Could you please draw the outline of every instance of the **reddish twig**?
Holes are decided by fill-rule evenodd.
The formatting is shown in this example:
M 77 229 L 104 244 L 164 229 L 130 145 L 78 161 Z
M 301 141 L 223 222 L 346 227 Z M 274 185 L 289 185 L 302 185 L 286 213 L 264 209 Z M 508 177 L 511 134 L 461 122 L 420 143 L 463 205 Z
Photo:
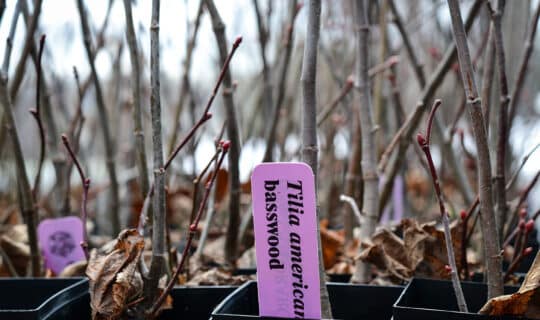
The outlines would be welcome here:
M 45 142 L 45 132 L 41 116 L 40 100 L 41 88 L 41 74 L 42 56 L 44 47 L 45 39 L 45 35 L 41 35 L 40 42 L 38 57 L 38 61 L 36 67 L 37 78 L 36 82 L 36 108 L 29 111 L 32 114 L 36 121 L 39 129 L 40 141 L 40 153 L 37 173 L 35 177 L 33 188 L 33 196 L 37 201 L 38 190 L 41 178 L 42 169 L 45 158 L 46 145 Z
M 517 257 L 510 265 L 504 276 L 504 281 L 506 281 L 509 279 L 510 275 L 514 273 L 517 268 L 521 263 L 524 258 L 532 253 L 532 247 L 527 247 L 521 251 Z
M 218 174 L 218 170 L 221 165 L 230 146 L 230 141 L 226 141 L 221 144 L 222 151 L 218 161 L 216 170 L 213 173 L 210 180 L 205 187 L 205 192 L 201 201 L 197 214 L 189 227 L 189 231 L 182 255 L 181 259 L 178 264 L 176 269 L 168 284 L 151 308 L 149 313 L 154 317 L 160 308 L 168 294 L 172 289 L 179 275 L 182 270 L 190 250 L 193 238 L 197 229 L 197 227 L 204 211 L 209 198 L 211 188 L 215 181 Z
M 78 171 L 82 183 L 83 189 L 83 195 L 81 207 L 81 218 L 83 226 L 83 242 L 80 244 L 84 251 L 87 260 L 89 259 L 88 244 L 88 236 L 86 227 L 87 217 L 87 204 L 88 194 L 90 186 L 90 179 L 86 177 L 82 167 L 75 154 L 71 146 L 68 138 L 66 134 L 62 134 L 62 141 Z
M 441 100 L 436 100 L 429 115 L 426 137 L 419 133 L 417 136 L 418 143 L 424 152 L 428 162 L 439 206 L 443 224 L 449 264 L 450 264 L 452 281 L 459 309 L 462 312 L 467 312 L 467 307 L 461 286 L 458 273 L 453 246 L 452 238 L 449 224 L 448 214 L 445 208 L 444 202 L 441 191 L 438 176 L 433 161 L 430 150 L 430 140 L 432 125 L 435 113 L 437 109 L 441 104 Z
M 208 100 L 200 119 L 194 125 L 187 134 L 175 148 L 164 164 L 163 169 L 167 170 L 173 160 L 180 151 L 194 135 L 199 128 L 201 126 L 213 116 L 209 111 L 216 96 L 220 86 L 223 81 L 226 71 L 235 52 L 242 41 L 242 37 L 238 37 L 235 41 L 229 54 L 223 65 L 211 95 Z M 138 227 L 139 232 L 143 235 L 144 233 L 144 226 L 146 222 L 150 199 L 153 195 L 154 191 L 154 184 L 152 184 L 145 199 L 139 216 Z

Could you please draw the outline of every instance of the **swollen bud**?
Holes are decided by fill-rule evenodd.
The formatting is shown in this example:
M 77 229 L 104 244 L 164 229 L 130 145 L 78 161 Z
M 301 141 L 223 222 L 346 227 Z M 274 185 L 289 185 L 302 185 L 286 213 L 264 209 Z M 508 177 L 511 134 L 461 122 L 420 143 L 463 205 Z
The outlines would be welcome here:
M 445 265 L 445 267 L 444 267 L 446 272 L 449 273 L 453 272 L 452 271 L 452 269 L 449 265 Z
M 524 249 L 523 252 L 523 256 L 527 256 L 531 254 L 533 250 L 533 248 L 532 247 L 528 247 Z
M 465 210 L 461 210 L 460 213 L 461 220 L 463 221 L 467 219 L 467 212 Z
M 204 116 L 203 120 L 205 121 L 210 119 L 212 117 L 212 113 L 211 112 L 207 112 Z
M 520 209 L 519 214 L 520 218 L 524 218 L 523 219 L 527 217 L 527 212 L 525 208 L 521 208 L 523 209 Z
M 190 226 L 190 230 L 191 232 L 195 232 L 196 230 L 196 225 L 195 224 L 191 224 Z
M 426 140 L 421 133 L 418 133 L 417 136 L 417 141 L 420 146 L 425 146 L 427 142 L 426 141 Z
M 234 44 L 233 42 L 233 47 L 238 47 L 242 41 L 242 36 L 238 36 L 235 40 Z
M 226 141 L 222 141 L 221 145 L 222 145 L 223 150 L 226 151 L 230 148 L 231 143 L 230 140 L 224 140 Z

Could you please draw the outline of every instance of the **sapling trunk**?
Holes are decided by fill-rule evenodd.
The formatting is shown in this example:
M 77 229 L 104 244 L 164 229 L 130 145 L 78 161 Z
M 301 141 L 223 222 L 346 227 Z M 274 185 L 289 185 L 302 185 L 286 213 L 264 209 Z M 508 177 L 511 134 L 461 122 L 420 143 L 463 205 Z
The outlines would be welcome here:
M 111 190 L 111 203 L 109 211 L 109 218 L 112 225 L 112 234 L 117 235 L 120 231 L 119 206 L 119 189 L 116 171 L 115 158 L 115 151 L 114 142 L 111 136 L 109 122 L 109 118 L 104 99 L 99 78 L 97 72 L 94 61 L 94 55 L 92 49 L 91 36 L 90 29 L 83 0 L 77 0 L 77 5 L 79 13 L 82 33 L 85 50 L 91 72 L 91 76 L 95 87 L 96 105 L 98 109 L 99 117 L 99 121 L 101 126 L 105 147 L 106 165 L 109 177 Z
M 367 14 L 367 3 L 363 0 L 356 0 L 354 3 L 353 13 L 355 29 L 356 55 L 356 81 L 355 85 L 358 99 L 356 103 L 360 111 L 360 121 L 362 140 L 362 159 L 361 163 L 364 186 L 363 204 L 364 222 L 360 229 L 360 241 L 367 239 L 374 233 L 378 218 L 379 193 L 378 189 L 377 156 L 375 146 L 375 133 L 376 129 L 373 121 L 371 99 L 370 85 L 368 73 L 369 41 L 369 24 Z M 367 282 L 370 280 L 371 272 L 369 265 L 357 260 L 357 265 L 353 277 L 353 281 L 362 282 Z
M 435 112 L 441 103 L 440 100 L 436 100 L 429 117 L 427 130 L 425 139 L 421 134 L 418 134 L 417 139 L 418 143 L 424 152 L 428 163 L 432 179 L 438 202 L 443 225 L 446 247 L 452 282 L 457 301 L 458 307 L 461 312 L 468 312 L 466 303 L 459 279 L 459 271 L 456 264 L 452 238 L 448 213 L 445 208 L 444 202 L 437 173 L 433 161 L 430 150 L 430 140 L 432 124 L 434 119 Z
M 240 192 L 239 161 L 241 146 L 236 112 L 234 102 L 231 75 L 230 69 L 227 69 L 224 75 L 223 84 L 223 99 L 226 111 L 227 127 L 227 135 L 231 142 L 228 161 L 229 171 L 229 217 L 225 245 L 225 256 L 226 260 L 231 267 L 235 267 L 238 251 L 238 237 L 240 221 Z M 221 65 L 226 63 L 228 57 L 227 42 L 225 32 L 225 26 L 215 5 L 213 0 L 204 0 L 211 18 L 214 32 L 219 51 Z
M 314 174 L 315 186 L 317 186 L 318 160 L 318 155 L 316 115 L 316 102 L 317 94 L 316 90 L 317 60 L 319 36 L 320 32 L 321 0 L 310 0 L 308 6 L 308 17 L 301 75 L 303 103 L 302 122 L 302 158 L 311 168 Z M 321 238 L 320 240 L 319 224 L 317 223 L 319 266 L 320 286 L 321 308 L 323 318 L 328 319 L 333 318 L 330 302 L 325 279 L 325 272 L 323 260 Z M 319 209 L 317 209 L 317 218 L 319 218 Z
M 494 179 L 495 210 L 498 236 L 500 241 L 502 240 L 504 227 L 507 215 L 507 210 L 505 186 L 506 182 L 505 173 L 506 148 L 508 143 L 507 124 L 508 107 L 510 99 L 505 64 L 505 55 L 503 43 L 502 24 L 502 16 L 505 4 L 505 0 L 498 0 L 496 10 L 491 12 L 493 24 L 495 48 L 497 59 L 497 64 L 499 79 L 499 84 L 501 96 L 500 101 L 498 121 L 498 132 L 496 154 L 496 169 Z M 485 119 L 486 123 L 489 122 L 489 119 Z
M 165 172 L 163 155 L 161 111 L 160 88 L 159 22 L 159 16 L 160 0 L 152 0 L 152 9 L 150 31 L 150 43 L 151 55 L 150 60 L 151 74 L 151 107 L 152 129 L 153 153 L 154 189 L 153 207 L 152 257 L 148 276 L 144 287 L 145 293 L 144 295 L 148 305 L 151 305 L 156 298 L 158 290 L 158 282 L 164 271 L 166 258 L 166 254 L 165 235 L 166 231 L 165 192 Z
M 477 149 L 477 160 L 479 173 L 478 177 L 480 206 L 481 216 L 480 215 L 484 246 L 484 256 L 486 260 L 486 269 L 488 289 L 488 299 L 498 296 L 503 294 L 502 267 L 502 258 L 500 254 L 500 245 L 497 232 L 493 203 L 490 157 L 480 98 L 477 89 L 465 31 L 462 20 L 459 4 L 457 0 L 448 0 L 448 4 L 450 11 L 453 32 L 459 59 L 461 75 L 467 98 L 468 108 L 472 123 L 472 126 Z
M 145 197 L 149 189 L 149 179 L 147 165 L 144 132 L 144 128 L 142 123 L 143 115 L 141 105 L 141 94 L 143 90 L 141 83 L 140 60 L 134 27 L 132 13 L 131 0 L 124 0 L 124 6 L 126 21 L 126 36 L 131 64 L 132 70 L 132 74 L 131 78 L 132 84 L 133 108 L 133 124 L 134 146 L 136 163 L 139 175 L 139 182 L 141 187 L 142 197 Z

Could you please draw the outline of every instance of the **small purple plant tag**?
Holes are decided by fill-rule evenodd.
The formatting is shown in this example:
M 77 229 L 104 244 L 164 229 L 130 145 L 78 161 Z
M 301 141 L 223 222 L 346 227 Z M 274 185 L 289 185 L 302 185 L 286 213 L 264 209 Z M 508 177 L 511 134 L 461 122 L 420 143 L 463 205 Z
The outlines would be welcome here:
M 43 220 L 38 227 L 38 236 L 39 242 L 44 259 L 46 268 L 50 269 L 58 276 L 66 266 L 75 262 L 85 259 L 85 255 L 83 250 L 80 245 L 83 240 L 82 222 L 80 218 L 73 216 L 61 218 L 49 219 Z
M 318 243 L 315 189 L 313 172 L 310 167 L 303 163 L 264 163 L 256 166 L 251 178 L 257 267 L 259 310 L 260 316 L 320 319 L 321 314 L 319 272 Z

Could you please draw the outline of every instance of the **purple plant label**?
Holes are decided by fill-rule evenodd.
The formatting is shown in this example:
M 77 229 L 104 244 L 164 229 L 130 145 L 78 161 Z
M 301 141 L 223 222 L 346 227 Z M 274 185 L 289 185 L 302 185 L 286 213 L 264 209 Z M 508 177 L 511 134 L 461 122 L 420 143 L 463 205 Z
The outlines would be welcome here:
M 259 316 L 320 319 L 321 314 L 319 272 L 318 243 L 315 189 L 313 172 L 310 167 L 303 163 L 264 163 L 256 166 L 251 178 L 257 267 L 259 306 Z
M 83 225 L 81 219 L 77 217 L 72 216 L 68 217 L 43 220 L 38 227 L 38 237 L 46 268 L 50 269 L 58 276 L 66 266 L 75 262 L 85 259 L 85 255 L 83 250 L 80 245 L 83 240 Z

